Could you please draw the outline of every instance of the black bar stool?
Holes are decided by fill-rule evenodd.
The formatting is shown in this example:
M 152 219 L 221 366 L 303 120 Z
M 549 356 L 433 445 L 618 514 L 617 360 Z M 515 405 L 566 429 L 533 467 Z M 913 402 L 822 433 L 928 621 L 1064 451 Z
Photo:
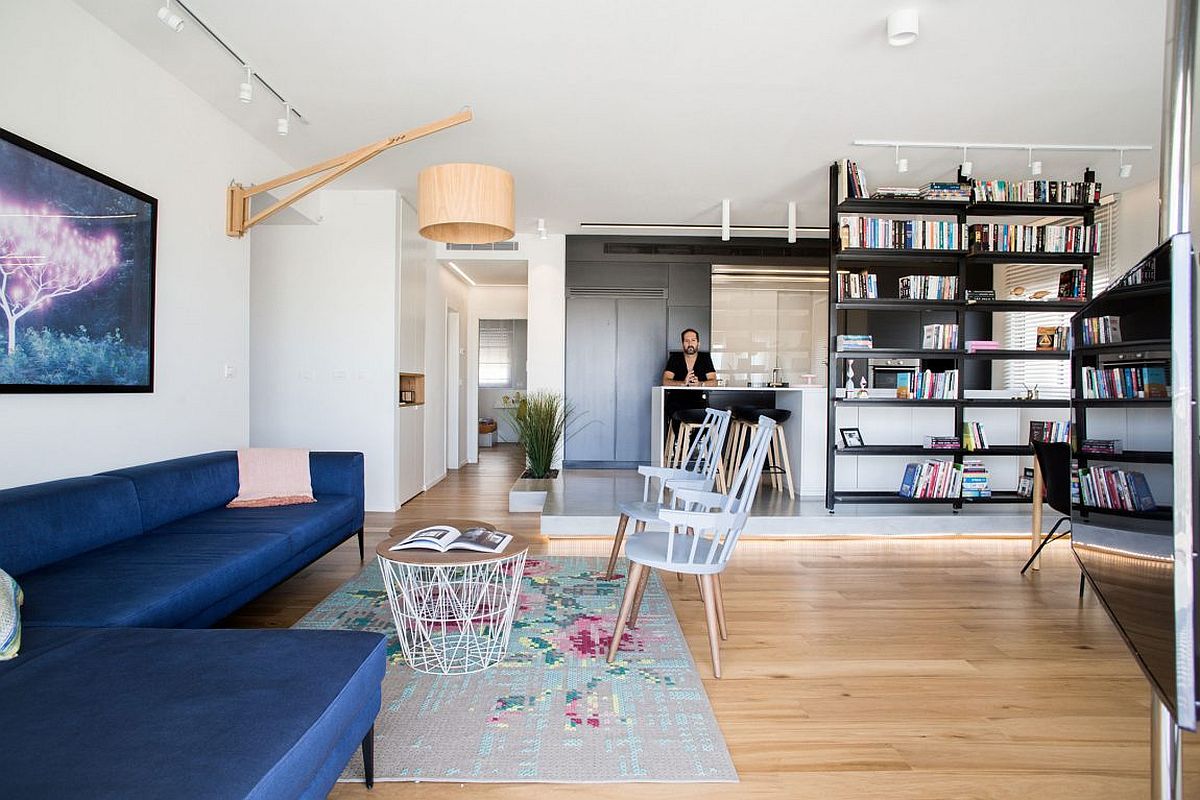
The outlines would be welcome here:
M 771 476 L 772 484 L 775 489 L 786 488 L 790 497 L 795 497 L 793 480 L 786 438 L 782 424 L 790 418 L 792 412 L 786 409 L 770 408 L 758 408 L 746 406 L 736 406 L 731 409 L 733 416 L 731 422 L 732 428 L 729 439 L 731 443 L 726 470 L 728 474 L 736 474 L 744 455 L 744 449 L 757 429 L 759 416 L 764 416 L 776 422 L 774 433 L 768 454 L 768 460 L 763 472 Z

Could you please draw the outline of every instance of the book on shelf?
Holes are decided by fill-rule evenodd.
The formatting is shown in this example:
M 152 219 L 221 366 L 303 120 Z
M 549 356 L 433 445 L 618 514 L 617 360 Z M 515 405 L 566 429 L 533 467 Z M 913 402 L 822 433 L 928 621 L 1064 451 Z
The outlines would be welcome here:
M 1080 325 L 1082 344 L 1086 345 L 1122 343 L 1121 325 L 1119 316 L 1106 315 L 1108 316 L 1085 318 L 1081 320 Z
M 970 451 L 980 450 L 989 448 L 989 444 L 983 424 L 979 422 L 964 422 L 962 439 L 963 445 L 963 449 Z
M 910 220 L 842 215 L 839 225 L 840 244 L 842 249 L 925 250 L 962 250 L 966 241 L 964 226 L 956 222 L 933 220 Z
M 957 437 L 935 436 L 926 436 L 924 447 L 928 449 L 951 449 L 956 450 L 961 448 L 961 440 Z
M 971 249 L 976 252 L 1055 253 L 1092 255 L 1099 252 L 1101 237 L 1101 227 L 1099 223 L 1090 226 L 1078 225 L 1073 226 L 1057 225 L 1030 225 L 1003 223 L 974 223 L 969 226 Z
M 1126 470 L 1108 466 L 1092 466 L 1077 469 L 1077 477 L 1081 503 L 1085 506 L 1097 509 L 1109 509 L 1136 512 L 1147 512 L 1156 510 L 1157 505 L 1144 474 L 1138 471 Z
M 843 159 L 840 163 L 839 176 L 839 196 L 840 200 L 869 197 L 863 172 L 855 162 Z
M 996 202 L 1013 202 L 1059 204 L 1083 204 L 1094 205 L 1100 202 L 1102 184 L 1098 182 L 1070 181 L 1031 180 L 1010 181 L 1006 180 L 974 180 L 971 186 L 972 199 L 977 203 Z
M 900 278 L 898 292 L 900 299 L 950 300 L 957 298 L 958 276 L 938 275 L 911 275 Z
M 836 339 L 838 351 L 870 350 L 873 349 L 873 339 L 871 335 L 839 334 Z
M 896 375 L 896 398 L 904 400 L 910 399 L 914 374 L 910 372 L 901 372 Z
M 954 323 L 935 323 L 923 325 L 923 332 L 922 349 L 933 350 L 943 350 L 956 349 L 958 345 L 958 325 Z
M 1036 351 L 1056 351 L 1063 352 L 1067 350 L 1069 331 L 1068 326 L 1036 326 Z
M 1075 269 L 1068 269 L 1058 273 L 1058 300 L 1082 300 L 1087 289 L 1087 267 L 1079 267 Z
M 855 299 L 878 299 L 878 282 L 876 273 L 864 271 L 859 273 L 838 273 L 838 300 Z
M 914 187 L 879 187 L 871 193 L 871 198 L 876 199 L 919 199 L 921 189 Z
M 1067 421 L 1040 421 L 1034 420 L 1030 421 L 1029 436 L 1029 442 L 1064 443 L 1071 443 L 1071 423 Z
M 995 340 L 967 340 L 966 345 L 966 350 L 970 353 L 989 351 L 998 351 L 1000 348 L 999 342 Z
M 961 470 L 961 498 L 983 498 L 991 496 L 990 481 L 990 474 L 988 469 L 979 459 L 964 459 Z
M 1080 451 L 1087 454 L 1110 455 L 1119 455 L 1123 453 L 1123 442 L 1119 439 L 1085 439 L 1080 445 Z
M 959 377 L 957 368 L 938 373 L 927 370 L 915 373 L 911 393 L 912 397 L 917 400 L 936 399 L 957 399 Z
M 938 201 L 968 202 L 971 198 L 970 185 L 953 182 L 930 182 L 920 189 L 919 195 L 920 199 Z
M 1168 362 L 1162 361 L 1139 366 L 1111 367 L 1096 367 L 1084 366 L 1081 371 L 1082 391 L 1082 399 L 1165 399 L 1170 396 L 1168 380 L 1169 368 Z
M 968 302 L 994 302 L 996 299 L 996 294 L 994 289 L 981 290 L 975 289 L 967 289 L 965 292 L 965 297 Z
M 923 462 L 907 464 L 898 494 L 903 497 L 918 499 L 938 499 L 958 497 L 962 484 L 962 470 L 960 465 L 947 461 L 934 459 Z
M 430 550 L 443 553 L 455 550 L 462 550 L 486 553 L 501 553 L 512 539 L 510 534 L 478 527 L 461 530 L 449 525 L 434 525 L 414 532 L 400 542 L 390 547 L 389 551 L 418 550 Z
M 1017 493 L 1019 497 L 1026 498 L 1032 497 L 1033 492 L 1034 470 L 1032 467 L 1023 468 L 1022 473 L 1017 486 Z
M 1125 287 L 1141 285 L 1157 281 L 1157 253 L 1153 253 L 1132 268 L 1115 283 L 1114 287 Z

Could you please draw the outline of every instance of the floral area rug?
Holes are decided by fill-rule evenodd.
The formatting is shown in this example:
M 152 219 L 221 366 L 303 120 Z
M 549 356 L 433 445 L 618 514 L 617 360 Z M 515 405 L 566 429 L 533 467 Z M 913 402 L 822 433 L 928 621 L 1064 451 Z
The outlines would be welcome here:
M 378 565 L 371 564 L 296 624 L 298 628 L 372 630 L 390 635 L 382 708 L 376 722 L 375 777 L 377 781 L 526 782 L 578 783 L 735 781 L 739 780 L 672 608 L 657 574 L 649 582 L 637 627 L 624 632 L 620 657 L 610 665 L 605 660 L 625 582 L 623 574 L 610 581 L 601 579 L 602 558 L 529 558 L 507 657 L 500 664 L 477 674 L 445 676 L 418 673 L 404 665 Z M 363 771 L 360 755 L 354 756 L 341 780 L 362 781 Z

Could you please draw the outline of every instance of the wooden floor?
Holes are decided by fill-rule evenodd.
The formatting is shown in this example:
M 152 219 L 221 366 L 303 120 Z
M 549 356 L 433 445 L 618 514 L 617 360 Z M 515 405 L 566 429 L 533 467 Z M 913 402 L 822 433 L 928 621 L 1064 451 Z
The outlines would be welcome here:
M 1149 797 L 1149 688 L 1091 593 L 1081 604 L 1076 595 L 1078 573 L 1065 545 L 1048 548 L 1041 573 L 1022 579 L 1018 573 L 1027 544 L 1013 540 L 868 538 L 859 540 L 742 541 L 723 580 L 730 635 L 722 650 L 724 678 L 711 679 L 703 612 L 694 582 L 665 581 L 741 778 L 740 785 L 579 785 L 554 787 L 555 794 L 593 798 L 887 798 L 891 800 L 1075 798 L 1124 800 Z M 396 513 L 367 515 L 369 548 L 397 523 L 428 516 L 475 517 L 509 529 L 538 533 L 538 515 L 508 515 L 506 491 L 521 467 L 512 447 L 483 452 L 480 464 L 462 468 Z M 234 626 L 287 627 L 360 569 L 356 543 L 350 542 L 225 621 Z M 528 784 L 380 784 L 370 794 L 360 785 L 338 785 L 332 796 L 340 798 L 530 797 Z M 608 541 L 585 539 L 544 542 L 542 553 L 607 555 Z M 1200 790 L 1200 748 L 1189 734 L 1184 756 L 1188 796 Z

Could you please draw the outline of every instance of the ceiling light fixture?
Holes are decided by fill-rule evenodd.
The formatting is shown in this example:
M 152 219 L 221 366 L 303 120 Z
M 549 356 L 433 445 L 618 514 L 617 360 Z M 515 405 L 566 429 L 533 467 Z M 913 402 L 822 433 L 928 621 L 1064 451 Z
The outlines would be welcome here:
M 797 238 L 797 205 L 796 201 L 789 201 L 788 206 L 788 219 L 787 238 L 789 243 L 795 243 Z
M 1041 160 L 1035 161 L 1032 158 L 1032 147 L 1029 150 L 1028 164 L 1031 174 L 1035 176 L 1042 175 L 1043 167 Z
M 895 162 L 898 173 L 906 173 L 909 167 L 907 158 L 900 158 L 900 149 L 898 145 L 895 149 Z
M 1132 164 L 1125 163 L 1124 156 L 1124 151 L 1123 149 L 1119 151 L 1120 164 L 1119 171 L 1120 177 L 1124 179 L 1130 177 L 1132 173 Z
M 727 198 L 722 200 L 722 210 L 721 237 L 722 241 L 729 241 L 731 237 L 731 228 L 730 224 L 731 208 L 730 199 Z
M 448 261 L 447 264 L 461 279 L 471 286 L 477 286 L 477 283 L 468 275 L 462 270 L 452 261 Z
M 579 228 L 586 231 L 611 230 L 625 230 L 637 232 L 655 231 L 660 232 L 685 232 L 703 234 L 714 234 L 723 230 L 720 224 L 676 224 L 654 223 L 613 223 L 581 222 Z M 787 234 L 787 227 L 775 225 L 730 225 L 730 231 L 736 230 L 750 235 L 769 236 L 782 236 Z M 798 236 L 813 237 L 828 237 L 829 229 L 825 226 L 798 226 L 796 229 Z
M 538 220 L 537 231 L 539 235 L 539 239 L 544 240 L 548 239 L 548 235 L 546 227 L 544 218 L 539 218 Z
M 250 103 L 253 99 L 253 76 L 252 69 L 248 66 L 244 67 L 245 73 L 244 80 L 239 84 L 238 98 L 241 103 Z
M 171 9 L 171 0 L 167 0 L 166 5 L 158 9 L 157 17 L 163 25 L 175 32 L 181 32 L 185 25 L 184 19 L 181 15 L 174 13 Z
M 963 178 L 970 176 L 973 165 L 967 158 L 967 149 L 998 150 L 1026 150 L 1029 154 L 1029 167 L 1033 175 L 1041 175 L 1041 162 L 1032 160 L 1032 150 L 1060 152 L 1066 151 L 1085 152 L 1117 152 L 1120 157 L 1120 176 L 1127 179 L 1132 173 L 1132 165 L 1125 162 L 1123 154 L 1127 151 L 1149 151 L 1153 148 L 1148 145 L 1139 145 L 1117 144 L 1113 145 L 1013 143 L 981 142 L 919 141 L 880 140 L 858 139 L 852 141 L 853 146 L 870 147 L 885 147 L 894 149 L 898 155 L 899 148 L 961 149 L 963 154 L 960 173 Z
M 515 231 L 514 179 L 511 173 L 495 166 L 469 163 L 451 163 L 426 167 L 418 175 L 418 223 L 420 236 L 437 242 L 464 244 L 487 244 L 511 239 Z
M 967 157 L 967 147 L 963 146 L 962 151 L 963 157 L 959 167 L 959 173 L 962 178 L 966 178 L 971 176 L 973 169 L 973 164 Z
M 284 115 L 277 119 L 276 130 L 278 135 L 283 136 L 288 136 L 290 129 L 290 124 L 291 108 L 289 103 L 284 103 Z
M 906 46 L 917 40 L 919 33 L 919 26 L 918 11 L 914 9 L 902 9 L 894 12 L 887 17 L 887 39 L 889 44 L 894 47 Z

